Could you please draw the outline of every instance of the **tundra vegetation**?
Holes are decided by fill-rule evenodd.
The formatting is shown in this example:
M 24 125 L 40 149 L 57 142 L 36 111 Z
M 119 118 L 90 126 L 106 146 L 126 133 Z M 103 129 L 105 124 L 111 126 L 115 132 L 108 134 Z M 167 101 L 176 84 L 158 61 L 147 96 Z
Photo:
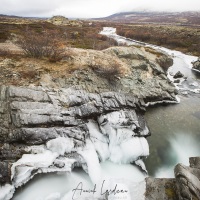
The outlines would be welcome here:
M 117 26 L 117 34 L 129 38 L 157 45 L 167 47 L 167 48 L 179 50 L 185 53 L 194 54 L 192 55 L 200 56 L 200 31 L 199 27 L 188 27 L 182 26 L 168 25 L 143 24 L 137 25 L 139 24 L 125 24 L 121 25 L 121 24 Z

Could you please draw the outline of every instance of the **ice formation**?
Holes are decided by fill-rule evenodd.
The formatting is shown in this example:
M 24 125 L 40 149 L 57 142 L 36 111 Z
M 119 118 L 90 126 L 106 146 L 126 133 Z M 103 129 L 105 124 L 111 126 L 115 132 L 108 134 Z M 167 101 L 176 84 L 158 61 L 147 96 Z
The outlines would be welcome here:
M 46 145 L 49 150 L 56 153 L 60 155 L 64 155 L 66 153 L 70 153 L 74 147 L 74 144 L 72 139 L 64 137 L 58 137 L 58 138 L 48 141 Z
M 4 186 L 0 186 L 0 200 L 7 200 L 11 199 L 15 191 L 15 189 L 13 185 L 7 184 Z
M 146 170 L 144 165 L 140 158 L 145 157 L 149 155 L 149 149 L 148 144 L 144 136 L 149 133 L 147 127 L 145 127 L 138 132 L 138 127 L 140 127 L 136 113 L 132 110 L 129 114 L 127 111 L 117 111 L 99 116 L 98 121 L 88 120 L 87 126 L 89 131 L 89 136 L 84 147 L 80 147 L 76 148 L 72 139 L 67 137 L 58 137 L 47 142 L 46 145 L 36 146 L 29 147 L 33 154 L 24 154 L 12 167 L 12 176 L 13 188 L 18 187 L 25 183 L 38 173 L 55 172 L 70 172 L 73 167 L 72 166 L 76 160 L 67 158 L 64 156 L 72 152 L 77 152 L 84 160 L 86 164 L 88 173 L 94 185 L 95 184 L 100 185 L 104 178 L 106 179 L 106 177 L 102 175 L 102 169 L 100 163 L 109 160 L 115 163 L 120 164 L 124 163 L 125 164 L 136 162 L 144 171 Z M 45 199 L 55 199 L 61 194 L 56 194 Z M 105 183 L 107 187 L 111 187 L 114 182 L 110 182 L 110 180 Z M 66 199 L 73 194 L 69 192 L 62 199 Z M 125 189 L 128 185 L 118 184 Z M 132 198 L 127 194 L 126 199 Z M 3 200 L 7 198 L 2 197 Z
M 145 157 L 149 155 L 149 147 L 147 141 L 144 137 L 138 137 L 137 132 L 137 128 L 139 125 L 137 120 L 136 113 L 132 112 L 132 116 L 134 116 L 131 120 L 131 117 L 127 119 L 126 113 L 123 111 L 120 112 L 118 111 L 110 113 L 109 113 L 105 115 L 101 115 L 98 120 L 100 125 L 100 128 L 103 134 L 108 136 L 109 140 L 109 148 L 110 156 L 109 158 L 112 162 L 120 164 L 121 163 L 130 163 L 136 161 L 140 157 Z

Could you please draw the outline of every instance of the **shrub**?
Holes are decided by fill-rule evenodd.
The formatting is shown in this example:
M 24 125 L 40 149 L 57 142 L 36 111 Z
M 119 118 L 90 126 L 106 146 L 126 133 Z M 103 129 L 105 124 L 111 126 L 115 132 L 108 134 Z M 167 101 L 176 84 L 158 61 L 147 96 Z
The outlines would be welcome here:
M 115 63 L 113 64 L 108 67 L 103 67 L 100 65 L 96 65 L 90 66 L 97 75 L 108 80 L 109 82 L 113 82 L 115 81 L 117 77 L 121 76 L 120 65 L 117 63 Z
M 28 30 L 14 43 L 20 47 L 21 47 L 25 54 L 26 55 L 30 57 L 36 58 L 40 58 L 45 57 L 49 59 L 49 61 L 54 62 L 60 61 L 65 55 L 64 52 L 65 52 L 65 48 L 62 45 L 57 32 L 55 31 L 46 31 L 41 34 L 32 31 L 28 31 Z

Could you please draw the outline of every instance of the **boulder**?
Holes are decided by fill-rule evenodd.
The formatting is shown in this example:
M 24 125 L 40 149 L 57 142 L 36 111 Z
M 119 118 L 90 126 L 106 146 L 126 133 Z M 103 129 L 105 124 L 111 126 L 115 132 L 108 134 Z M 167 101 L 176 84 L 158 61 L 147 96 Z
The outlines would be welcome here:
M 185 200 L 196 199 L 200 199 L 200 157 L 192 157 L 194 158 L 190 158 L 190 165 L 189 167 L 182 164 L 178 164 L 175 168 L 174 172 L 175 174 L 176 182 L 178 190 L 178 196 L 180 200 L 184 199 Z
M 200 72 L 200 56 L 197 61 L 193 62 L 193 69 L 199 70 Z
M 185 76 L 179 71 L 172 77 L 175 79 L 179 78 L 183 78 Z
M 174 83 L 180 83 L 180 81 L 181 80 L 178 79 L 174 80 Z

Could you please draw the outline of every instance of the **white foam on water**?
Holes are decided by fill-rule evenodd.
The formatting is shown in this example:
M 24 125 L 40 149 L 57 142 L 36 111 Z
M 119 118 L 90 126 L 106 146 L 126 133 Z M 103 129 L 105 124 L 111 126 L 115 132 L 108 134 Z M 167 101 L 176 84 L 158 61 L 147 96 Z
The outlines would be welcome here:
M 13 200 L 46 200 L 47 196 L 49 199 L 50 197 L 55 199 L 55 196 L 57 199 L 58 193 L 61 197 L 62 196 L 73 189 L 74 188 L 76 188 L 79 182 L 83 182 L 83 183 L 86 188 L 90 188 L 92 187 L 92 183 L 88 177 L 88 176 L 83 170 L 79 169 L 77 169 L 70 173 L 58 174 L 43 174 L 39 176 L 36 177 L 27 184 L 24 188 L 20 188 L 16 194 L 14 196 Z
M 174 176 L 174 166 L 179 163 L 189 166 L 189 157 L 192 157 L 199 156 L 200 154 L 199 142 L 193 137 L 190 136 L 190 134 L 184 134 L 178 133 L 180 134 L 176 134 L 176 136 L 169 139 L 171 147 L 170 149 L 170 153 L 174 156 L 176 160 L 174 164 L 170 166 L 164 166 L 159 169 L 158 170 L 155 176 L 158 178 L 173 178 Z
M 82 181 L 82 188 L 87 190 L 95 188 L 91 181 L 88 175 L 81 169 L 75 169 L 72 173 L 64 174 L 52 174 L 40 175 L 40 177 L 35 178 L 28 183 L 24 188 L 18 190 L 18 191 L 12 200 L 56 200 L 60 199 L 65 200 L 71 200 L 74 193 L 73 189 L 77 188 L 78 184 Z M 132 199 L 143 200 L 146 185 L 144 180 L 146 176 L 135 166 L 130 164 L 126 164 L 118 165 L 113 163 L 109 161 L 107 161 L 100 164 L 101 168 L 101 179 L 98 183 L 96 189 L 96 194 L 94 195 L 91 193 L 82 193 L 80 196 L 80 192 L 77 191 L 74 196 L 76 200 L 83 199 L 92 199 L 98 197 L 104 197 L 101 193 L 105 193 L 106 190 L 114 189 L 117 183 L 117 189 L 123 190 L 127 190 L 129 192 L 122 194 L 124 193 L 115 194 L 113 197 L 113 194 L 110 194 L 109 199 L 115 200 L 118 196 L 118 198 L 123 197 L 126 199 Z

